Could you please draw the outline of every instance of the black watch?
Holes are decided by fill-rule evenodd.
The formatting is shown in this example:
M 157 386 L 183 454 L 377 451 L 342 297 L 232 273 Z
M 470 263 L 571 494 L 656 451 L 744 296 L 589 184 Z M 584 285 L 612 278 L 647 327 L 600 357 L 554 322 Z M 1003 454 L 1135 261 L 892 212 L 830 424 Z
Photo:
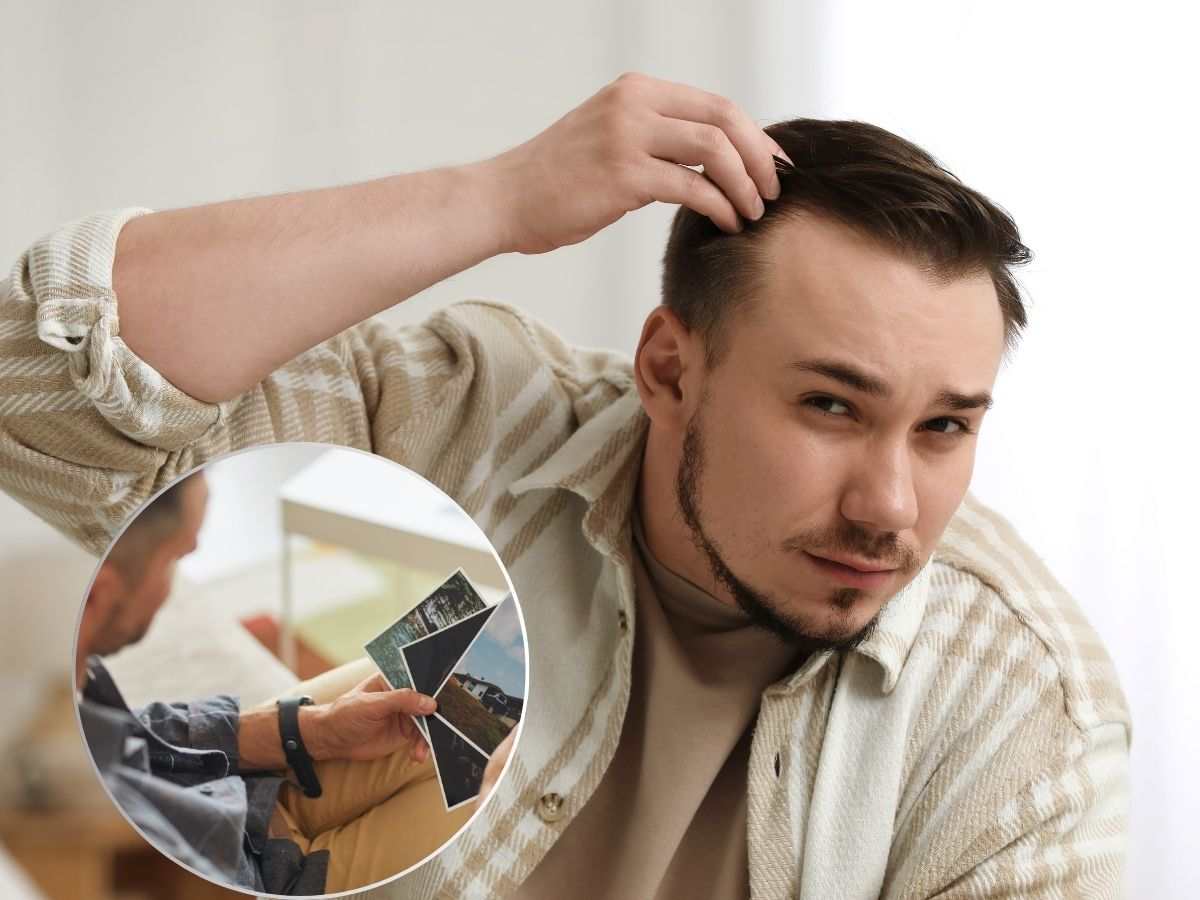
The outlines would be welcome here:
M 315 798 L 321 796 L 322 788 L 313 765 L 313 760 L 303 742 L 299 726 L 299 710 L 301 706 L 312 705 L 314 701 L 309 695 L 296 698 L 289 698 L 277 701 L 280 734 L 283 751 L 289 765 L 295 774 L 306 797 Z

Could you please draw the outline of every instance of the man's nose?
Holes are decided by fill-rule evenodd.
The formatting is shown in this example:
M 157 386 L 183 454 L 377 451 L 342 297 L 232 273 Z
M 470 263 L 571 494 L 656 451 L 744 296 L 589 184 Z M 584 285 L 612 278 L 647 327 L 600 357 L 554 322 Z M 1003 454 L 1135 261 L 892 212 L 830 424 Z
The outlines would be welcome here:
M 841 512 L 844 517 L 870 529 L 883 532 L 899 532 L 915 527 L 918 516 L 918 507 L 911 454 L 904 441 L 876 441 L 863 452 L 852 474 L 842 499 Z

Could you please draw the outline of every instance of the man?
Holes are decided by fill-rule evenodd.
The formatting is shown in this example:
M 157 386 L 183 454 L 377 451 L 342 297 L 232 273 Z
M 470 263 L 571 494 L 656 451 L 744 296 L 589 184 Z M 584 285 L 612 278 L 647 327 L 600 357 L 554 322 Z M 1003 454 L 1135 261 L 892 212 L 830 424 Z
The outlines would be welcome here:
M 242 712 L 235 697 L 223 695 L 182 703 L 155 703 L 131 712 L 100 658 L 142 639 L 169 594 L 175 563 L 195 548 L 208 498 L 204 475 L 197 472 L 171 485 L 131 522 L 99 566 L 82 613 L 75 649 L 80 720 L 91 754 L 112 797 L 146 837 L 170 857 L 221 883 L 280 894 L 305 896 L 362 887 L 392 876 L 436 849 L 466 820 L 468 810 L 445 813 L 427 749 L 410 717 L 436 708 L 436 702 L 412 690 L 390 690 L 377 674 L 344 693 L 329 686 L 347 680 L 336 670 L 318 682 L 333 701 L 297 707 L 296 720 L 302 745 L 313 759 L 321 796 L 309 797 L 283 774 L 290 762 L 283 748 L 280 712 L 272 705 Z M 300 686 L 299 693 L 308 693 L 316 682 Z
M 507 566 L 525 612 L 531 651 L 531 696 L 520 749 L 477 821 L 436 859 L 377 897 L 938 897 L 1116 895 L 1124 849 L 1129 717 L 1109 660 L 1072 601 L 1004 521 L 967 494 L 977 436 L 1001 360 L 1025 320 L 1009 269 L 1027 255 L 1009 217 L 909 143 L 868 125 L 797 120 L 761 130 L 732 102 L 688 86 L 626 74 L 526 143 L 483 162 L 338 188 L 155 213 L 135 209 L 76 222 L 35 244 L 17 266 L 5 313 L 26 336 L 23 351 L 54 370 L 4 427 L 9 489 L 94 547 L 152 486 L 206 458 L 252 442 L 314 438 L 366 448 L 413 467 L 454 496 L 488 533 Z M 459 303 L 406 330 L 355 323 L 497 252 L 539 253 L 576 242 L 650 201 L 681 203 L 664 256 L 664 304 L 649 313 L 634 357 L 570 346 L 529 316 L 499 303 Z M 49 487 L 51 469 L 104 513 L 90 516 Z M 89 442 L 88 468 L 72 460 L 62 429 Z M 43 411 L 57 398 L 72 409 L 52 434 Z

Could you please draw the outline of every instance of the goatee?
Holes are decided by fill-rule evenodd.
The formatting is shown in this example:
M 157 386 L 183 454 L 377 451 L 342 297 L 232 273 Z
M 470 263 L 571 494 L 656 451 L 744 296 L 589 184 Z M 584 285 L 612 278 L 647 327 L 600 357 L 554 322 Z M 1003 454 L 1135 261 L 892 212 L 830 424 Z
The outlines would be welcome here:
M 685 434 L 676 481 L 677 502 L 694 544 L 706 557 L 714 579 L 726 588 L 753 624 L 796 646 L 806 658 L 812 654 L 828 650 L 851 650 L 870 638 L 877 626 L 881 610 L 864 626 L 853 633 L 835 636 L 815 633 L 811 626 L 782 611 L 780 605 L 736 576 L 702 526 L 700 482 L 704 467 L 704 454 L 698 410 L 689 421 Z M 829 606 L 841 613 L 852 609 L 864 592 L 856 588 L 843 587 L 832 590 L 828 596 Z

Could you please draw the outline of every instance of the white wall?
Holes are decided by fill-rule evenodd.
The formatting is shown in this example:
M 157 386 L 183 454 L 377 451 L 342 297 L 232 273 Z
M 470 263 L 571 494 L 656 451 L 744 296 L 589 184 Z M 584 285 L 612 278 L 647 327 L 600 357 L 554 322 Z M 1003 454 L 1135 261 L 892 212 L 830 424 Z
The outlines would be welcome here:
M 744 4 L 636 2 L 423 5 L 373 2 L 172 5 L 143 2 L 89 4 L 0 2 L 0 154 L 0 260 L 11 260 L 36 234 L 93 209 L 129 204 L 163 207 L 347 181 L 491 155 L 532 135 L 627 68 L 693 83 L 733 97 L 761 123 L 802 114 L 870 119 L 923 143 L 953 170 L 1012 210 L 1038 258 L 1022 278 L 1033 300 L 1029 333 L 997 388 L 998 404 L 984 430 L 973 489 L 1013 520 L 1079 600 L 1113 652 L 1135 712 L 1135 835 L 1130 881 L 1136 896 L 1193 897 L 1200 887 L 1187 842 L 1200 811 L 1188 754 L 1199 738 L 1188 692 L 1200 673 L 1188 641 L 1197 624 L 1190 571 L 1192 513 L 1197 507 L 1192 389 L 1197 293 L 1190 242 L 1195 239 L 1195 30 L 1167 0 L 1138 5 L 914 0 L 906 3 L 761 0 Z M 406 322 L 452 299 L 484 295 L 519 303 L 578 343 L 632 348 L 644 312 L 657 302 L 659 258 L 671 209 L 652 206 L 580 245 L 538 257 L 502 257 L 448 280 L 385 316 Z M 31 553 L 60 555 L 90 575 L 87 559 L 6 498 L 0 497 L 0 572 Z M 0 597 L 7 623 L 15 610 L 45 654 L 68 658 L 54 616 L 79 600 L 29 576 L 20 599 Z
M 1138 5 L 924 0 L 920 2 L 825 4 L 823 88 L 812 115 L 870 120 L 926 146 L 963 179 L 990 195 L 1013 213 L 1036 260 L 1020 277 L 1031 299 L 1028 333 L 996 387 L 997 404 L 983 430 L 973 484 L 974 493 L 1004 513 L 1074 595 L 1112 652 L 1133 710 L 1134 841 L 1128 880 L 1133 897 L 1193 897 L 1200 891 L 1200 875 L 1190 852 L 1200 806 L 1191 750 L 1200 740 L 1200 720 L 1193 713 L 1200 666 L 1189 640 L 1200 625 L 1191 565 L 1195 509 L 1200 508 L 1193 371 L 1200 320 L 1194 261 L 1197 152 L 1195 30 L 1169 2 Z M 760 33 L 764 46 L 779 47 L 776 32 Z

